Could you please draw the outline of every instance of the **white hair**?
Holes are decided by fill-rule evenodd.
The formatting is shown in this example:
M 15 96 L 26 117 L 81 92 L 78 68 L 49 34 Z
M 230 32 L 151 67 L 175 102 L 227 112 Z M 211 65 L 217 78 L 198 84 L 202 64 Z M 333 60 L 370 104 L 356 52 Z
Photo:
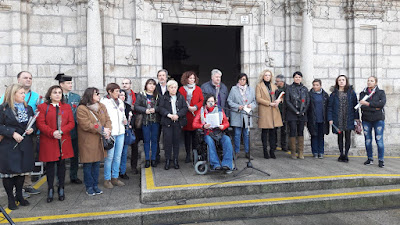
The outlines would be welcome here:
M 218 73 L 219 74 L 222 76 L 222 72 L 218 69 L 213 69 L 211 72 L 211 77 L 212 77 L 216 74 Z
M 174 80 L 169 80 L 166 85 L 167 85 L 167 88 L 171 87 L 169 86 L 174 86 L 178 87 L 178 83 Z

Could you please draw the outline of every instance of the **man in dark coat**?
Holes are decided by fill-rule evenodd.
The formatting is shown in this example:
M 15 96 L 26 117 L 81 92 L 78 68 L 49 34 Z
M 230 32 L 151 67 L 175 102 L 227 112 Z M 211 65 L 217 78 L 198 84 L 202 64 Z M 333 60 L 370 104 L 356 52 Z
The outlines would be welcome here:
M 288 141 L 288 133 L 287 129 L 288 129 L 286 118 L 286 105 L 285 101 L 281 101 L 279 105 L 279 109 L 280 111 L 283 124 L 283 126 L 279 128 L 280 135 L 281 149 L 283 151 L 288 151 L 287 145 Z M 287 86 L 286 82 L 285 81 L 285 77 L 281 74 L 279 75 L 277 75 L 275 79 L 276 86 L 278 87 L 279 91 L 278 95 L 282 92 L 286 92 Z
M 168 72 L 166 69 L 162 69 L 157 72 L 158 85 L 157 83 L 156 88 L 158 94 L 160 98 L 166 94 L 167 90 Z M 159 142 L 157 146 L 156 161 L 157 164 L 160 163 L 160 138 L 162 130 L 162 126 L 160 126 L 158 137 L 158 140 Z
M 227 86 L 221 82 L 222 73 L 221 71 L 217 69 L 213 69 L 211 72 L 211 80 L 201 85 L 201 89 L 203 93 L 203 96 L 206 96 L 207 94 L 211 94 L 217 97 L 217 105 L 223 108 L 227 116 L 229 119 L 230 113 L 229 107 L 227 103 L 227 100 L 229 93 Z

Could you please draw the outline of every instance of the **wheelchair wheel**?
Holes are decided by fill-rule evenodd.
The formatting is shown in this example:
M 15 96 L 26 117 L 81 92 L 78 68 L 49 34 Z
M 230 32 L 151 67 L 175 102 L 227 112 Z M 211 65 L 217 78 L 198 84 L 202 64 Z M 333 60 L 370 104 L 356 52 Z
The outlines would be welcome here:
M 206 174 L 208 172 L 209 168 L 209 166 L 207 162 L 205 161 L 198 161 L 195 165 L 195 170 L 197 174 L 202 175 Z
M 197 149 L 193 149 L 193 165 L 197 165 L 195 164 L 199 161 L 199 157 Z

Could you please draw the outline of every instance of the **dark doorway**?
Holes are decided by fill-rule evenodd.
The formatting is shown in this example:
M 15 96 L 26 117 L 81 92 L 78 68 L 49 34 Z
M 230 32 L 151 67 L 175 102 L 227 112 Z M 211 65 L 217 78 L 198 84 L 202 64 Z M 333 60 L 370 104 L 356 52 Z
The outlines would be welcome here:
M 221 70 L 223 74 L 222 78 L 222 82 L 226 84 L 229 90 L 231 86 L 236 85 L 236 78 L 239 73 L 241 68 L 240 57 L 240 37 L 241 27 L 225 26 L 207 26 L 172 24 L 163 24 L 162 29 L 163 63 L 163 67 L 169 71 L 170 76 L 180 83 L 180 77 L 184 71 L 192 70 L 196 72 L 200 79 L 199 85 L 200 85 L 210 80 L 210 73 L 212 69 L 216 68 Z

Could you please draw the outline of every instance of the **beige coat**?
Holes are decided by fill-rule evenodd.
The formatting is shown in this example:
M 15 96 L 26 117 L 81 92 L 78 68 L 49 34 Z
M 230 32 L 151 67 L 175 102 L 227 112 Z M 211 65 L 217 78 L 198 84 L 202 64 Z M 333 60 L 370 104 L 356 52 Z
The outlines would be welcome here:
M 259 111 L 258 127 L 264 129 L 272 129 L 274 128 L 283 126 L 282 121 L 281 115 L 278 107 L 272 107 L 270 106 L 271 100 L 271 98 L 267 88 L 263 81 L 257 84 L 256 89 L 256 100 L 258 104 L 259 108 L 258 113 Z M 278 89 L 276 85 L 272 84 L 271 83 L 271 88 L 273 93 L 276 94 L 275 93 Z M 274 95 L 277 97 L 279 96 Z
M 105 158 L 107 154 L 104 149 L 100 134 L 101 130 L 101 126 L 94 126 L 98 123 L 90 111 L 86 106 L 80 105 L 77 109 L 77 115 L 78 129 L 77 127 L 78 135 L 79 157 L 81 163 L 90 163 L 94 162 L 101 161 Z M 100 104 L 98 112 L 93 112 L 99 121 L 101 125 L 107 128 L 111 128 L 111 121 L 107 112 L 107 110 L 104 104 L 98 103 Z

